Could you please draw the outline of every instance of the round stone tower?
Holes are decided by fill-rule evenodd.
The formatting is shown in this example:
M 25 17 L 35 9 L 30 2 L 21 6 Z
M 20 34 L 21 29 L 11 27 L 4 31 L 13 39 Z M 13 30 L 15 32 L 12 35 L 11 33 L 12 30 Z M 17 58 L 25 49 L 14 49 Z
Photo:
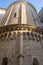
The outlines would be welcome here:
M 27 2 L 23 1 L 17 1 L 19 2 L 15 2 L 10 5 L 7 9 L 5 13 L 5 16 L 0 28 L 0 65 L 43 65 L 43 31 L 41 30 L 43 30 L 40 26 L 39 24 L 39 20 L 38 19 L 36 10 L 33 5 Z

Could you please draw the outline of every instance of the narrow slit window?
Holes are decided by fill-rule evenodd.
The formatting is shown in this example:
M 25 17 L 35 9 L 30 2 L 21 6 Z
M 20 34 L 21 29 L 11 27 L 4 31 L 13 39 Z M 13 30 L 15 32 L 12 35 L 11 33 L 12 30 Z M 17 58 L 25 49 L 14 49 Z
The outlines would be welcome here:
M 14 13 L 14 19 L 16 17 L 16 13 Z

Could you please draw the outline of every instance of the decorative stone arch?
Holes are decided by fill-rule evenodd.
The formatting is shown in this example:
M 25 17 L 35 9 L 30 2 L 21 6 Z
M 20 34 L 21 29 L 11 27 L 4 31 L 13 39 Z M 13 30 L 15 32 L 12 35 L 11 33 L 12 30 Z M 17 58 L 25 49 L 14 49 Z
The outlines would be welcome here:
M 7 65 L 8 63 L 8 58 L 6 57 L 5 56 L 2 60 L 2 65 Z
M 33 65 L 39 65 L 39 62 L 38 58 L 34 58 L 33 61 Z

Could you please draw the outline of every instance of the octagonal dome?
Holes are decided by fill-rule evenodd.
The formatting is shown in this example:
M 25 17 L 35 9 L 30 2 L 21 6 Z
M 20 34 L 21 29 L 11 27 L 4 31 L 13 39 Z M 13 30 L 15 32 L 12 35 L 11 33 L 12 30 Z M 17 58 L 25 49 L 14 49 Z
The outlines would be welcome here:
M 27 2 L 15 2 L 11 4 L 7 9 L 4 20 L 2 24 L 2 26 L 15 24 L 27 24 L 32 25 L 39 26 L 39 24 L 36 10 L 33 5 Z

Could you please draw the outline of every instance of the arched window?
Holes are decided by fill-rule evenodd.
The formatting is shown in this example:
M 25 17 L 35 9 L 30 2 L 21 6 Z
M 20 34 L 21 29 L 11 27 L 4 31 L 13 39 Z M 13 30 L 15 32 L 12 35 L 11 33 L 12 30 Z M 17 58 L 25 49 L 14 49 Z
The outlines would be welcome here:
M 7 65 L 8 63 L 8 58 L 6 57 L 4 57 L 2 61 L 2 65 Z
M 37 58 L 34 58 L 33 61 L 33 65 L 39 65 L 39 62 Z

